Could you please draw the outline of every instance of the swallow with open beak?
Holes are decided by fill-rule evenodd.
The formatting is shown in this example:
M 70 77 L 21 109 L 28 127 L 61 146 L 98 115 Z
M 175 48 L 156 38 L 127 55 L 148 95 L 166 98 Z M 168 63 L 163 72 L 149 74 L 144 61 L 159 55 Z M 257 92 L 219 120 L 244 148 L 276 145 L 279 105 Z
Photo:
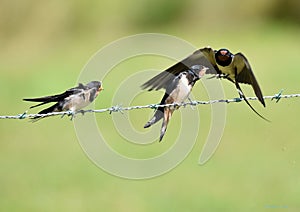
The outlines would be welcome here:
M 55 102 L 56 102 L 54 105 L 39 112 L 39 114 L 45 114 L 53 112 L 69 111 L 74 115 L 75 112 L 89 105 L 98 95 L 101 90 L 103 90 L 102 86 L 102 82 L 98 81 L 92 81 L 85 85 L 81 83 L 76 87 L 69 89 L 63 93 L 56 95 L 48 96 L 37 98 L 28 98 L 22 99 L 25 101 L 40 102 L 42 103 L 29 107 L 32 108 L 37 107 L 48 103 Z M 41 117 L 36 117 L 33 119 L 37 119 Z
M 160 103 L 161 104 L 170 104 L 177 103 L 179 104 L 183 102 L 188 98 L 191 91 L 194 85 L 206 72 L 208 68 L 202 65 L 194 65 L 189 69 L 182 72 L 176 76 L 166 88 L 166 91 Z M 160 135 L 159 142 L 163 139 L 170 119 L 174 111 L 180 107 L 176 106 L 167 106 L 165 107 L 159 107 L 155 112 L 153 118 L 145 124 L 144 128 L 148 128 L 157 122 L 161 119 L 163 119 Z
M 259 116 L 265 120 L 269 121 L 255 110 L 246 98 L 239 84 L 240 83 L 250 84 L 252 87 L 256 96 L 263 106 L 265 107 L 265 102 L 259 85 L 255 77 L 251 67 L 246 57 L 241 53 L 233 54 L 227 49 L 223 48 L 217 51 L 209 47 L 205 47 L 196 51 L 191 55 L 157 75 L 142 85 L 144 89 L 148 88 L 150 90 L 164 88 L 169 85 L 172 81 L 174 77 L 183 72 L 187 69 L 193 64 L 201 64 L 206 66 L 210 69 L 205 73 L 214 75 L 218 78 L 224 78 L 230 81 L 235 84 L 237 90 L 241 98 L 243 98 L 249 107 Z

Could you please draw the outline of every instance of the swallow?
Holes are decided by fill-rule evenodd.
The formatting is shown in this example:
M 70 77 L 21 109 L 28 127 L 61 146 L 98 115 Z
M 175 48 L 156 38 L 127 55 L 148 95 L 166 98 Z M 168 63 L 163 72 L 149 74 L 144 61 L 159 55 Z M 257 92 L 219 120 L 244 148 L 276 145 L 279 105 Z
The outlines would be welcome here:
M 159 105 L 166 104 L 170 104 L 177 103 L 179 104 L 183 102 L 188 98 L 191 91 L 194 85 L 206 72 L 208 68 L 202 65 L 194 65 L 189 69 L 182 72 L 176 76 L 166 88 L 166 91 Z M 155 112 L 153 117 L 145 124 L 144 128 L 148 128 L 157 122 L 161 119 L 163 119 L 162 124 L 159 141 L 163 139 L 169 122 L 173 112 L 180 107 L 178 106 L 168 106 L 166 107 L 159 107 Z
M 38 98 L 26 98 L 22 99 L 25 101 L 38 102 L 42 102 L 38 104 L 30 107 L 30 108 L 34 108 L 49 103 L 56 102 L 55 104 L 39 112 L 38 114 L 45 114 L 55 112 L 70 111 L 73 115 L 79 110 L 87 106 L 92 102 L 93 102 L 98 95 L 101 90 L 103 90 L 102 86 L 102 82 L 98 81 L 92 81 L 85 85 L 84 86 L 81 82 L 77 87 L 71 88 L 60 94 L 49 96 L 42 97 Z M 35 117 L 32 119 L 37 119 L 42 117 Z
M 238 91 L 240 98 L 243 98 L 248 106 L 259 116 L 265 120 L 269 121 L 255 110 L 246 98 L 239 84 L 239 83 L 243 83 L 251 85 L 257 98 L 264 107 L 266 106 L 264 101 L 262 92 L 258 83 L 251 68 L 250 64 L 247 59 L 242 53 L 238 53 L 234 54 L 227 49 L 223 48 L 218 50 L 214 50 L 210 47 L 206 47 L 200 49 L 196 51 L 191 55 L 179 62 L 162 72 L 143 84 L 142 88 L 150 90 L 157 90 L 162 88 L 166 88 L 167 85 L 171 83 L 174 76 L 176 76 L 187 69 L 193 64 L 201 64 L 208 67 L 210 69 L 205 73 L 212 74 L 219 79 L 224 78 L 235 84 L 236 88 Z

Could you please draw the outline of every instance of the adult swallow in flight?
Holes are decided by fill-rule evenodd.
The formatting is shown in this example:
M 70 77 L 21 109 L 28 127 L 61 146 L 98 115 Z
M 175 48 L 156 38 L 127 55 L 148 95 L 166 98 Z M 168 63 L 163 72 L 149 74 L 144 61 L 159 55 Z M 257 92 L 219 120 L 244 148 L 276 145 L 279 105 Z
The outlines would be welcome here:
M 160 103 L 161 104 L 170 104 L 177 103 L 179 104 L 183 102 L 188 98 L 191 91 L 194 85 L 206 72 L 208 68 L 202 65 L 193 65 L 190 69 L 186 69 L 186 70 L 180 73 L 171 81 L 166 88 L 166 91 Z M 169 106 L 171 107 L 165 106 L 167 107 L 160 107 L 156 110 L 152 119 L 145 124 L 144 128 L 148 128 L 163 118 L 159 141 L 161 141 L 165 133 L 170 119 L 174 111 L 180 107 L 176 106 Z
M 98 81 L 92 81 L 85 85 L 81 83 L 76 87 L 69 89 L 63 93 L 56 95 L 48 96 L 37 98 L 28 98 L 22 99 L 25 101 L 40 102 L 42 103 L 29 107 L 32 108 L 53 102 L 57 102 L 54 105 L 39 112 L 39 114 L 45 114 L 53 112 L 69 111 L 73 114 L 77 111 L 89 105 L 98 95 L 101 90 L 103 90 L 102 86 L 102 82 Z M 37 119 L 41 117 L 36 117 L 33 119 Z
M 268 120 L 258 113 L 250 104 L 246 98 L 239 84 L 240 83 L 250 84 L 252 87 L 256 96 L 263 106 L 265 107 L 265 102 L 259 85 L 256 79 L 249 63 L 246 57 L 241 53 L 233 54 L 227 49 L 214 50 L 210 47 L 206 47 L 196 51 L 191 55 L 159 74 L 154 77 L 142 85 L 143 88 L 149 88 L 149 90 L 164 88 L 169 84 L 170 84 L 174 77 L 174 75 L 176 76 L 187 69 L 194 64 L 201 64 L 206 66 L 210 69 L 205 73 L 210 74 L 214 74 L 218 78 L 225 78 L 230 81 L 234 83 L 236 87 L 241 98 L 243 98 L 249 107 L 259 116 L 264 119 L 268 121 Z

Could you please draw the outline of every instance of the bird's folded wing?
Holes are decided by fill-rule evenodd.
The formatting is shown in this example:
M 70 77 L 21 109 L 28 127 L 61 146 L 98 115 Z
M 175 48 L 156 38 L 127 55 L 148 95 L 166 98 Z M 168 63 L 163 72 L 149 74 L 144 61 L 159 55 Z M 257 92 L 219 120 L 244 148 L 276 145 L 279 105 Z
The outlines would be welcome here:
M 32 108 L 45 104 L 52 102 L 56 102 L 61 101 L 67 97 L 71 95 L 79 93 L 83 91 L 82 89 L 78 89 L 76 86 L 76 88 L 72 88 L 68 90 L 63 93 L 56 95 L 42 97 L 36 98 L 26 98 L 22 99 L 25 101 L 38 102 L 42 102 L 41 104 L 35 105 L 30 108 Z

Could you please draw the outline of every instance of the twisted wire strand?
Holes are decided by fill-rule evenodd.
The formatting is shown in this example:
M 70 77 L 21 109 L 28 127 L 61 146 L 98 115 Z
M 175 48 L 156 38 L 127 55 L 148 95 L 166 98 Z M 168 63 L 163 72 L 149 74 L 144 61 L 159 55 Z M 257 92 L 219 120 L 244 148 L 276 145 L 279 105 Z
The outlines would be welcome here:
M 175 106 L 179 107 L 182 106 L 184 107 L 188 105 L 194 106 L 201 105 L 206 105 L 218 103 L 234 103 L 244 101 L 244 99 L 242 98 L 234 98 L 232 99 L 224 99 L 204 101 L 200 101 L 196 100 L 188 102 L 179 103 L 165 104 L 159 105 L 161 104 L 152 104 L 136 106 L 123 107 L 119 105 L 114 106 L 107 108 L 102 109 L 86 110 L 81 110 L 77 111 L 74 113 L 70 111 L 57 112 L 53 112 L 45 114 L 27 114 L 27 111 L 21 114 L 15 115 L 2 115 L 1 114 L 0 119 L 25 119 L 42 118 L 52 116 L 57 116 L 62 115 L 60 116 L 68 115 L 68 116 L 72 115 L 72 117 L 77 114 L 80 113 L 84 114 L 87 113 L 99 113 L 110 112 L 108 113 L 116 112 L 120 112 L 133 110 L 140 109 L 144 109 L 148 108 L 152 109 L 156 109 L 160 107 L 166 107 Z M 300 94 L 292 94 L 282 95 L 283 90 L 280 91 L 280 92 L 272 96 L 265 96 L 262 98 L 267 99 L 276 100 L 276 104 L 280 99 L 284 98 L 286 99 L 289 98 L 293 98 L 300 97 Z M 245 99 L 253 101 L 258 100 L 258 98 L 256 97 L 248 97 Z

